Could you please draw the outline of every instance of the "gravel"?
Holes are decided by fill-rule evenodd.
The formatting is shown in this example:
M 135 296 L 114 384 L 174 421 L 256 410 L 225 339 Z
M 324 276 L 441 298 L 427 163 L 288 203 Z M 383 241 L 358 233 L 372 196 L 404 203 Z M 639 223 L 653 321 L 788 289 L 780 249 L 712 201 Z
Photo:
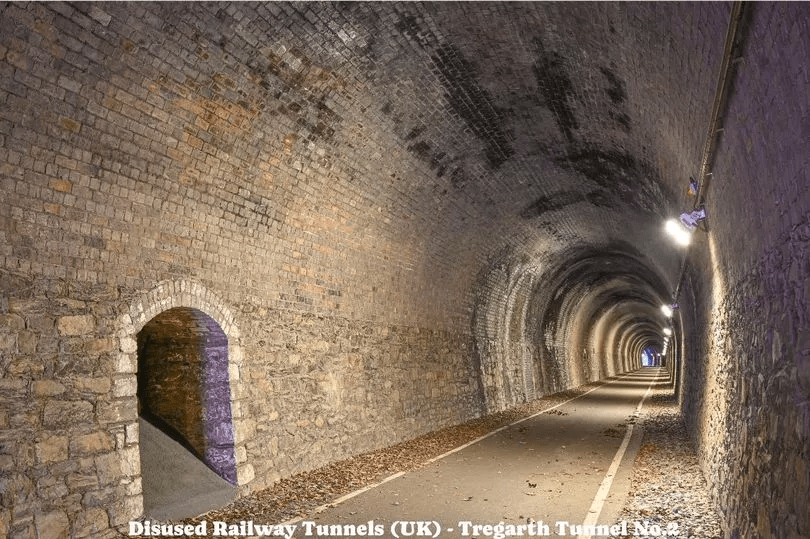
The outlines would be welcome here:
M 363 454 L 281 480 L 268 489 L 243 497 L 222 508 L 181 523 L 196 524 L 203 520 L 234 522 L 245 520 L 267 523 L 279 523 L 309 515 L 319 507 L 329 504 L 340 497 L 396 473 L 418 469 L 431 459 L 503 426 L 575 397 L 600 384 L 596 383 L 545 397 L 509 410 L 469 421 L 461 425 L 445 428 L 393 446 Z M 617 521 L 627 521 L 631 535 L 635 521 L 657 524 L 663 529 L 676 523 L 679 531 L 673 537 L 706 539 L 722 537 L 720 525 L 692 446 L 686 434 L 677 404 L 671 395 L 659 392 L 649 399 L 642 410 L 644 438 L 635 462 L 629 498 Z M 560 413 L 554 410 L 545 413 Z
M 646 402 L 642 412 L 641 419 L 644 436 L 641 447 L 635 459 L 629 497 L 616 521 L 627 521 L 629 534 L 620 537 L 633 537 L 634 521 L 660 526 L 661 530 L 677 532 L 667 536 L 694 539 L 711 539 L 723 537 L 719 517 L 710 496 L 706 481 L 700 469 L 694 448 L 687 434 L 679 407 L 671 392 L 659 391 Z

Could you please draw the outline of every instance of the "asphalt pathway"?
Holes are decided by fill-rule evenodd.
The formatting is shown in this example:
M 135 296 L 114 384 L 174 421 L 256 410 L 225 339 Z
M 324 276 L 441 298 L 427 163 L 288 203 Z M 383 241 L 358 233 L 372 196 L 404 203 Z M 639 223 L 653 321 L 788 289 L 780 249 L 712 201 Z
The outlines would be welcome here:
M 641 430 L 635 423 L 635 415 L 649 388 L 667 384 L 667 373 L 661 369 L 646 368 L 616 378 L 580 397 L 510 426 L 414 471 L 408 472 L 326 508 L 307 518 L 295 521 L 295 537 L 412 537 L 427 536 L 449 538 L 471 537 L 500 539 L 512 536 L 588 537 L 593 530 L 577 525 L 607 526 L 613 523 L 626 498 L 633 459 L 640 443 Z M 631 433 L 625 440 L 629 424 Z
M 140 451 L 145 515 L 147 519 L 158 520 L 176 520 L 196 516 L 211 509 L 225 505 L 236 497 L 236 488 L 225 481 L 177 442 L 141 417 L 139 426 L 140 432 Z

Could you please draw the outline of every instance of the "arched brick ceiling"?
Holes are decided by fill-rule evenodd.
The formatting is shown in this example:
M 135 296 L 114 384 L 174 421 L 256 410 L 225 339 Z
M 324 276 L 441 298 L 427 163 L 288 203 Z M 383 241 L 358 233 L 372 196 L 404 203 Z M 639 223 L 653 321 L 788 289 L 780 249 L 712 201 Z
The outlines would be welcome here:
M 228 267 L 237 294 L 266 299 L 267 305 L 417 326 L 468 330 L 477 313 L 494 313 L 511 281 L 537 304 L 548 305 L 540 296 L 567 296 L 568 305 L 597 312 L 615 302 L 650 305 L 661 301 L 677 284 L 682 254 L 663 237 L 662 223 L 689 203 L 684 190 L 689 176 L 697 174 L 716 83 L 730 7 L 721 3 L 403 3 L 144 3 L 110 10 L 117 35 L 95 24 L 92 45 L 103 51 L 86 61 L 79 83 L 62 85 L 85 88 L 75 123 L 81 123 L 82 135 L 66 134 L 68 142 L 91 157 L 88 175 L 98 173 L 102 182 L 128 178 L 122 197 L 131 202 L 133 232 L 151 252 L 124 245 L 120 267 L 139 266 L 136 288 L 178 273 L 218 280 L 217 267 Z M 534 305 L 527 307 L 529 327 L 550 316 Z M 42 112 L 34 100 L 21 104 L 35 121 Z M 639 284 L 637 295 L 627 296 L 624 283 Z M 556 279 L 568 266 L 581 268 Z M 77 186 L 79 199 L 92 196 Z
M 579 3 L 430 4 L 362 5 L 313 6 L 312 11 L 323 20 L 333 20 L 356 33 L 348 41 L 373 83 L 363 88 L 373 96 L 368 106 L 379 106 L 379 120 L 398 134 L 406 151 L 423 162 L 422 184 L 414 187 L 411 174 L 406 194 L 392 181 L 390 194 L 399 204 L 408 199 L 406 211 L 422 218 L 412 233 L 419 234 L 431 273 L 464 280 L 478 264 L 529 256 L 546 276 L 546 268 L 573 264 L 578 250 L 587 249 L 593 264 L 570 277 L 580 283 L 597 280 L 615 262 L 614 274 L 645 282 L 650 289 L 631 298 L 624 294 L 602 294 L 599 301 L 658 301 L 676 286 L 680 253 L 661 235 L 662 222 L 686 204 L 685 187 L 688 176 L 695 174 L 711 105 L 729 9 L 726 5 Z M 618 242 L 630 247 L 638 261 L 630 265 L 613 257 Z M 442 267 L 449 261 L 458 262 L 452 270 Z
M 664 301 L 677 284 L 681 253 L 662 236 L 662 222 L 686 205 L 685 187 L 689 176 L 697 174 L 721 57 L 729 6 L 724 4 L 578 3 L 445 3 L 272 5 L 276 21 L 288 17 L 311 24 L 312 32 L 291 33 L 251 14 L 234 26 L 226 25 L 208 38 L 245 63 L 253 81 L 264 87 L 278 119 L 295 122 L 297 133 L 289 145 L 321 148 L 326 165 L 336 136 L 355 140 L 360 158 L 388 162 L 389 177 L 362 178 L 365 169 L 345 163 L 342 180 L 361 201 L 351 220 L 352 236 L 385 237 L 399 248 L 391 257 L 435 284 L 446 298 L 463 297 L 458 308 L 504 299 L 481 286 L 493 268 L 529 259 L 526 272 L 537 274 L 543 294 L 568 295 L 598 303 L 589 309 L 600 311 L 619 301 L 645 306 Z M 241 28 L 258 40 L 249 47 L 239 40 Z M 229 22 L 226 7 L 202 7 Z M 387 137 L 367 144 L 373 128 L 385 130 Z M 559 313 L 552 309 L 537 314 L 540 320 Z M 639 285 L 633 294 L 626 293 L 626 282 Z M 301 102 L 290 87 L 309 97 Z M 567 271 L 563 279 L 549 277 Z M 557 320 L 561 328 L 571 320 Z

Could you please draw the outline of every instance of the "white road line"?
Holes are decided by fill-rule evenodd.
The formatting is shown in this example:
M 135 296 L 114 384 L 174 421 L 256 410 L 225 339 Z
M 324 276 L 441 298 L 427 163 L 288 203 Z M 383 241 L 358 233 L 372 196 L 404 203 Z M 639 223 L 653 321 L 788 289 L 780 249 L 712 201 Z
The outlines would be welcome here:
M 635 424 L 629 424 L 624 438 L 597 492 L 586 517 L 583 523 L 583 528 L 594 527 L 601 513 L 616 474 L 631 439 Z M 653 385 L 658 379 L 656 376 L 651 382 L 635 410 L 633 414 L 638 419 L 644 402 L 650 393 Z M 591 535 L 580 535 L 577 539 L 591 539 Z
M 544 409 L 529 416 L 517 420 L 509 424 L 487 433 L 473 440 L 426 461 L 421 465 L 427 465 L 446 457 L 463 449 L 481 441 L 495 434 L 520 423 L 557 408 L 586 395 L 609 384 L 630 376 L 635 373 L 627 373 L 583 393 L 556 405 Z M 406 474 L 405 470 L 389 476 L 378 482 L 367 486 L 347 494 L 333 501 L 318 507 L 311 511 L 308 515 L 314 515 L 322 512 L 356 496 Z M 299 522 L 308 517 L 296 517 L 280 523 L 280 525 L 287 525 Z

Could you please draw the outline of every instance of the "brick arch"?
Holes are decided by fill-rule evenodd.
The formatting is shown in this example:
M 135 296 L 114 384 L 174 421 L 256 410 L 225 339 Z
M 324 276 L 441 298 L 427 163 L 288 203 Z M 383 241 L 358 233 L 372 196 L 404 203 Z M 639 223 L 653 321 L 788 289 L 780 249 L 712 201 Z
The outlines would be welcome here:
M 137 335 L 149 321 L 165 311 L 176 308 L 189 308 L 199 310 L 216 322 L 227 338 L 228 362 L 228 369 L 234 442 L 234 455 L 236 462 L 237 486 L 242 487 L 249 484 L 254 478 L 254 471 L 252 465 L 246 462 L 244 457 L 246 453 L 244 431 L 239 428 L 241 407 L 237 396 L 236 385 L 240 383 L 243 363 L 240 332 L 231 312 L 220 298 L 200 283 L 183 279 L 162 281 L 150 290 L 135 298 L 118 317 L 119 359 L 116 364 L 116 371 L 120 374 L 131 374 L 137 370 L 138 361 L 137 352 Z

